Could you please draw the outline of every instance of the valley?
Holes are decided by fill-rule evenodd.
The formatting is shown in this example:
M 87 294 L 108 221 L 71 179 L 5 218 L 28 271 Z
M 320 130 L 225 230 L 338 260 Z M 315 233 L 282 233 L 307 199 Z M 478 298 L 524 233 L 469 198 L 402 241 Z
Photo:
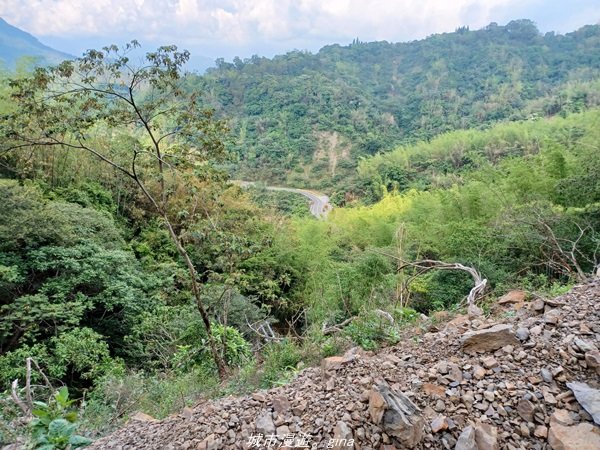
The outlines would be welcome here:
M 310 213 L 317 218 L 325 216 L 331 209 L 328 196 L 320 192 L 309 190 L 285 187 L 269 186 L 265 186 L 264 189 L 268 191 L 283 192 L 291 192 L 306 197 L 310 201 L 309 206 Z M 234 184 L 241 186 L 242 188 L 247 187 L 252 187 L 257 184 L 255 182 L 241 181 L 234 181 Z
M 598 446 L 600 206 L 600 25 L 586 25 L 567 33 L 540 32 L 533 21 L 522 18 L 473 30 L 465 26 L 405 42 L 374 41 L 327 45 L 316 52 L 296 50 L 272 57 L 221 59 L 204 74 L 189 72 L 190 52 L 172 44 L 145 53 L 137 41 L 85 51 L 80 58 L 49 52 L 32 36 L 0 21 L 0 39 L 8 28 L 14 41 L 0 40 L 0 57 L 9 62 L 0 75 L 0 442 L 2 449 L 196 449 L 313 448 L 501 450 L 594 449 Z

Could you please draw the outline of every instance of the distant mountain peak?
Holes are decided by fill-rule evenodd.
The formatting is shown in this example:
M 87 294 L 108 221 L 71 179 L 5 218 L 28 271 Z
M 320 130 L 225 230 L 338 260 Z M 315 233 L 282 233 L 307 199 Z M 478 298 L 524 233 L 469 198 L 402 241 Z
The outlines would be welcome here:
M 35 37 L 29 33 L 14 26 L 8 23 L 7 21 L 0 17 L 0 33 L 4 35 L 5 34 L 13 36 L 11 37 L 22 39 L 31 43 L 43 46 L 39 40 Z
M 18 61 L 24 57 L 32 57 L 38 59 L 37 63 L 42 65 L 55 64 L 67 59 L 72 59 L 74 56 L 61 52 L 43 44 L 33 35 L 10 24 L 0 16 L 0 62 L 10 69 L 14 69 Z

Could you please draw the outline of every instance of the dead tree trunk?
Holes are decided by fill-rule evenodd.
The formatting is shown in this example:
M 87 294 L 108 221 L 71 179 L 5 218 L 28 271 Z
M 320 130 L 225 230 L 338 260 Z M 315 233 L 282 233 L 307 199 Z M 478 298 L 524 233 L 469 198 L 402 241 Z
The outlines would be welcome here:
M 487 287 L 487 281 L 475 268 L 458 263 L 451 263 L 435 260 L 426 259 L 413 262 L 404 262 L 397 270 L 401 270 L 407 267 L 411 267 L 427 271 L 435 269 L 442 270 L 460 270 L 469 273 L 473 279 L 474 285 L 470 291 L 466 298 L 467 304 L 469 307 L 474 305 L 477 299 L 483 294 Z
M 470 307 L 474 306 L 476 301 L 485 291 L 487 287 L 487 281 L 475 268 L 458 263 L 450 263 L 437 260 L 425 259 L 412 262 L 405 261 L 397 256 L 381 252 L 376 252 L 392 258 L 400 262 L 396 270 L 399 272 L 407 268 L 418 269 L 419 275 L 434 269 L 443 270 L 460 270 L 469 273 L 473 279 L 474 285 L 466 297 L 467 305 Z M 411 277 L 405 287 L 407 289 L 409 283 L 416 277 Z

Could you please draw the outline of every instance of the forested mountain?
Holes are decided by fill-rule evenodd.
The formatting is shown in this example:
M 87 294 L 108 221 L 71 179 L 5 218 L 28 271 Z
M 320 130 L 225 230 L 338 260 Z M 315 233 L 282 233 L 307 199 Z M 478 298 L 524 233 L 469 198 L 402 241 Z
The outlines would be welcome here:
M 340 184 L 347 188 L 359 158 L 392 149 L 399 144 L 425 140 L 450 130 L 486 126 L 499 120 L 521 120 L 533 115 L 551 115 L 566 111 L 576 111 L 599 102 L 597 84 L 591 88 L 588 83 L 600 77 L 600 26 L 587 26 L 566 35 L 549 34 L 541 35 L 531 20 L 517 20 L 502 26 L 493 23 L 478 31 L 462 28 L 453 33 L 435 35 L 423 40 L 404 43 L 373 42 L 365 43 L 356 40 L 349 46 L 332 45 L 325 47 L 316 54 L 296 51 L 270 59 L 258 57 L 228 63 L 221 61 L 205 76 L 194 80 L 194 86 L 204 92 L 205 100 L 221 114 L 229 118 L 234 134 L 233 148 L 240 158 L 236 176 L 252 179 L 258 178 L 293 185 L 310 185 L 340 190 Z
M 9 24 L 0 17 L 0 62 L 10 69 L 14 69 L 18 61 L 25 57 L 32 57 L 36 63 L 47 64 L 55 64 L 67 59 L 73 58 L 72 56 L 49 47 L 43 44 L 36 38 L 30 34 L 19 29 Z
M 168 45 L 147 54 L 138 67 L 129 57 L 138 42 L 88 51 L 80 58 L 30 71 L 0 72 L 0 442 L 46 449 L 77 448 L 120 425 L 138 411 L 162 418 L 206 399 L 281 385 L 297 375 L 303 367 L 356 346 L 370 351 L 419 336 L 467 304 L 473 330 L 485 326 L 501 295 L 518 287 L 520 309 L 541 312 L 558 303 L 541 301 L 593 278 L 600 268 L 600 88 L 600 26 L 590 26 L 564 36 L 540 35 L 529 21 L 520 21 L 473 32 L 465 29 L 406 44 L 370 43 L 327 47 L 316 55 L 295 52 L 277 58 L 224 63 L 204 77 L 184 73 L 190 54 Z M 228 168 L 240 177 L 329 186 L 339 206 L 321 220 L 298 212 L 307 203 L 286 196 L 270 197 L 266 189 L 248 193 L 232 182 Z M 573 340 L 578 349 L 553 356 L 529 345 L 544 366 L 560 362 L 583 372 L 593 367 L 579 350 L 596 348 Z M 520 311 L 503 311 L 543 340 L 560 318 L 551 315 L 524 322 Z M 545 434 L 535 434 L 494 413 L 510 430 L 502 435 L 534 438 L 546 446 Z M 579 319 L 567 326 L 591 340 L 596 322 L 583 323 L 581 310 L 564 304 Z M 463 411 L 488 416 L 487 407 Z M 221 436 L 231 436 L 228 415 Z M 489 363 L 489 376 L 504 375 Z M 584 299 L 591 312 L 597 299 Z M 411 377 L 419 373 L 411 356 Z M 227 146 L 241 157 L 233 162 Z

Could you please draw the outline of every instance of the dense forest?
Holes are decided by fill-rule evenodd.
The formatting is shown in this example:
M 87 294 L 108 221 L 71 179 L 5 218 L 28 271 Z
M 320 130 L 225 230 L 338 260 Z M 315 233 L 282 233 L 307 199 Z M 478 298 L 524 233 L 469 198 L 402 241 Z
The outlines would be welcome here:
M 260 180 L 300 187 L 309 186 L 322 188 L 334 193 L 362 190 L 354 182 L 355 168 L 360 158 L 392 149 L 398 145 L 426 141 L 442 133 L 457 129 L 484 128 L 499 120 L 523 120 L 533 116 L 545 116 L 577 111 L 599 104 L 598 91 L 600 26 L 587 26 L 566 35 L 551 33 L 541 35 L 530 20 L 517 20 L 502 26 L 493 23 L 480 30 L 473 31 L 466 28 L 407 43 L 361 42 L 357 39 L 349 46 L 330 45 L 315 54 L 296 51 L 270 59 L 255 57 L 241 61 L 238 57 L 231 63 L 220 61 L 207 75 L 190 80 L 192 86 L 204 93 L 204 100 L 220 114 L 229 118 L 234 137 L 230 148 L 239 158 L 234 175 L 243 179 Z
M 137 410 L 160 418 L 207 397 L 246 392 L 283 383 L 304 367 L 356 344 L 368 350 L 399 341 L 404 326 L 436 311 L 461 307 L 474 282 L 468 273 L 410 264 L 417 261 L 441 261 L 473 267 L 489 283 L 479 302 L 484 311 L 495 296 L 517 286 L 532 292 L 559 292 L 594 273 L 600 263 L 599 109 L 600 27 L 592 25 L 566 35 L 540 35 L 528 20 L 476 31 L 463 30 L 405 44 L 369 43 L 326 47 L 316 55 L 295 52 L 269 60 L 262 58 L 224 63 L 204 77 L 182 74 L 189 54 L 169 45 L 147 55 L 144 66 L 132 68 L 127 55 L 138 43 L 89 51 L 80 59 L 28 72 L 2 74 L 0 89 L 0 329 L 0 442 L 13 442 L 25 434 L 32 448 L 75 448 L 121 424 Z M 234 177 L 328 186 L 342 205 L 321 221 L 307 215 L 305 201 L 285 192 L 274 197 L 259 188 L 247 193 L 229 180 Z M 339 159 L 316 158 L 326 141 Z M 28 425 L 21 419 L 29 414 L 37 417 Z

